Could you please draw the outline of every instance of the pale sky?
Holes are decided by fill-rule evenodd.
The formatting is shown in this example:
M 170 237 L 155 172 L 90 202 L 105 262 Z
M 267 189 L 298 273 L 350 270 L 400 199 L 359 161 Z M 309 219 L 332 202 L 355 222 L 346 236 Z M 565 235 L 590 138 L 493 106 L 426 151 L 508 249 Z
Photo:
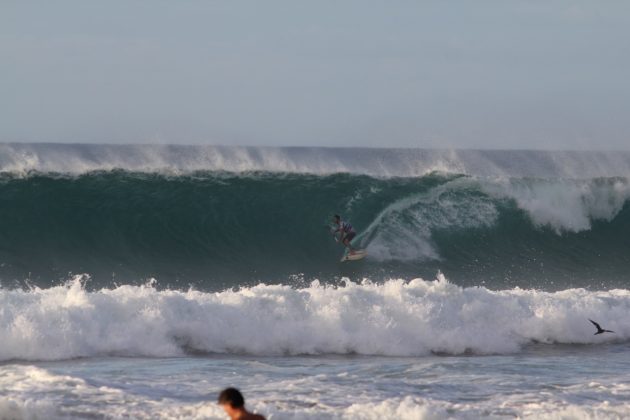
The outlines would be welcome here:
M 0 142 L 46 142 L 216 144 L 232 145 L 351 146 L 552 149 L 630 149 L 630 1 L 365 1 L 238 1 L 142 1 L 138 0 L 22 1 L 0 0 Z

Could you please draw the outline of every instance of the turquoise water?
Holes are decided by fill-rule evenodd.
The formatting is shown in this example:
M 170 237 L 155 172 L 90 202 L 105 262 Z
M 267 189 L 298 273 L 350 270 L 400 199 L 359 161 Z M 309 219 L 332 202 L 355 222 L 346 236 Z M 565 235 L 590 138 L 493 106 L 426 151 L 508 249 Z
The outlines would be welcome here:
M 73 274 L 88 273 L 91 277 L 90 287 L 111 287 L 117 284 L 140 284 L 153 277 L 161 287 L 219 290 L 231 286 L 265 283 L 306 284 L 315 279 L 336 284 L 343 276 L 359 282 L 365 277 L 378 282 L 391 278 L 433 277 L 440 269 L 451 281 L 463 285 L 483 285 L 497 289 L 516 286 L 559 290 L 568 287 L 624 287 L 630 267 L 630 207 L 625 203 L 630 194 L 629 179 L 616 177 L 581 180 L 524 178 L 485 178 L 466 175 L 430 174 L 416 178 L 381 178 L 346 174 L 324 175 L 260 173 L 235 174 L 208 172 L 180 175 L 145 174 L 114 171 L 71 176 L 54 174 L 5 175 L 0 184 L 0 277 L 6 287 L 28 284 L 46 287 L 64 282 Z M 342 248 L 332 240 L 329 227 L 333 213 L 340 213 L 360 231 L 354 245 L 368 249 L 368 258 L 360 263 L 339 265 Z

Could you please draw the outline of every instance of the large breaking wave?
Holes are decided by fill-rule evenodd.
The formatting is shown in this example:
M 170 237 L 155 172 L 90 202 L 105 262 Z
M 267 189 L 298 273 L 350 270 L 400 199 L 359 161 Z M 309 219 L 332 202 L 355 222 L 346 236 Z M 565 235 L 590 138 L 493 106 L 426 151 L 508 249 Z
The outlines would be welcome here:
M 90 287 L 110 287 L 120 284 L 141 284 L 149 278 L 157 278 L 159 287 L 187 288 L 190 284 L 202 290 L 219 290 L 236 285 L 253 285 L 259 282 L 304 285 L 317 278 L 335 285 L 342 277 L 380 281 L 392 278 L 432 277 L 440 269 L 457 285 L 483 285 L 497 289 L 517 286 L 557 290 L 572 287 L 603 289 L 626 286 L 630 260 L 630 206 L 630 153 L 590 152 L 456 151 L 366 149 L 252 148 L 206 146 L 16 145 L 0 145 L 0 282 L 4 287 L 47 286 L 59 284 L 75 273 L 89 273 L 93 280 Z M 352 221 L 360 233 L 354 244 L 368 249 L 369 257 L 360 263 L 338 264 L 342 248 L 331 239 L 328 225 L 334 212 Z
M 630 338 L 630 331 L 622 321 L 630 309 L 627 274 L 630 269 L 630 155 L 622 153 L 514 152 L 230 148 L 220 147 L 40 145 L 0 145 L 0 359 L 48 360 L 101 355 L 168 356 L 190 353 L 427 355 L 432 353 L 483 354 L 516 352 L 532 342 L 593 344 Z M 354 243 L 368 250 L 369 257 L 358 263 L 338 263 L 342 248 L 331 239 L 329 224 L 333 213 L 340 213 L 360 230 Z M 603 320 L 615 335 L 594 336 L 588 318 Z
M 59 283 L 74 273 L 91 273 L 95 287 L 144 282 L 148 278 L 157 278 L 161 286 L 186 287 L 191 284 L 204 290 L 218 290 L 234 285 L 324 279 L 334 282 L 345 276 L 358 281 L 366 277 L 377 281 L 392 278 L 432 277 L 440 269 L 459 285 L 483 284 L 495 288 L 519 286 L 555 289 L 580 286 L 600 288 L 623 287 L 630 266 L 628 233 L 630 226 L 630 184 L 627 178 L 601 178 L 585 180 L 520 178 L 489 178 L 436 173 L 414 178 L 380 178 L 347 174 L 322 175 L 263 173 L 236 174 L 212 172 L 172 175 L 111 171 L 69 176 L 57 174 L 4 175 L 0 180 L 0 282 L 6 287 L 21 286 L 27 283 L 44 287 Z M 360 233 L 354 244 L 368 249 L 369 257 L 361 263 L 339 264 L 342 248 L 332 240 L 327 224 L 335 211 L 352 221 Z

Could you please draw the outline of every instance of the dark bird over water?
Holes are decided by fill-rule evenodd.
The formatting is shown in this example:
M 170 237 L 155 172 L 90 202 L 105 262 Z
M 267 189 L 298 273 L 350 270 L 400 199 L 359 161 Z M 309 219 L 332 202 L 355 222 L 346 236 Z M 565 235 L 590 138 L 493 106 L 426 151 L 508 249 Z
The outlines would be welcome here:
M 597 332 L 594 335 L 605 333 L 605 332 L 614 333 L 614 331 L 603 329 L 601 327 L 598 323 L 590 319 L 588 320 L 597 328 Z

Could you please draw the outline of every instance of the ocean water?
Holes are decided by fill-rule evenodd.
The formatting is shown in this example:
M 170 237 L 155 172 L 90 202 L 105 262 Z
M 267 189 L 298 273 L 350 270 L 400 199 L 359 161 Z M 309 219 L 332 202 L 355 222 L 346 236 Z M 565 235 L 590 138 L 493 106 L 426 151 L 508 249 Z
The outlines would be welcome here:
M 0 418 L 226 418 L 214 401 L 221 388 L 235 386 L 243 390 L 249 407 L 274 419 L 501 418 L 628 418 L 630 409 L 630 152 L 443 151 L 435 150 L 291 148 L 243 148 L 207 146 L 0 144 Z M 368 257 L 360 262 L 338 263 L 343 250 L 330 235 L 330 218 L 338 212 L 360 231 L 354 244 L 368 250 Z M 596 335 L 589 318 L 616 332 Z

